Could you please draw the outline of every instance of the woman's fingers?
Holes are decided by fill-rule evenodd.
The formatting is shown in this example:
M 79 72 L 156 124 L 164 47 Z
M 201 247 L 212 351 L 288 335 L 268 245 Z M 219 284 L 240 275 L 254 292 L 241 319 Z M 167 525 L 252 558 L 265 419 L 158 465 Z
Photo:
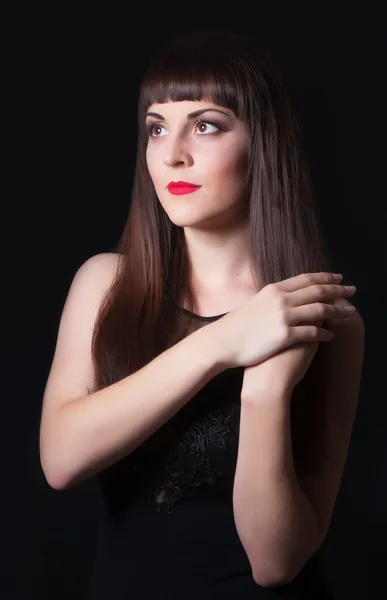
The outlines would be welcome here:
M 316 326 L 321 327 L 325 318 L 345 318 L 351 314 L 345 307 L 352 306 L 350 303 L 341 305 L 318 303 L 313 303 L 293 307 L 288 311 L 287 322 L 288 326 L 296 326 L 307 323 L 316 325 Z
M 336 300 L 340 298 L 346 298 L 352 296 L 356 290 L 337 284 L 315 284 L 308 287 L 297 290 L 286 295 L 286 301 L 289 306 L 298 306 L 303 304 L 307 304 L 320 302 L 328 304 L 333 300 Z
M 273 285 L 278 286 L 280 290 L 287 292 L 292 292 L 318 284 L 332 284 L 336 283 L 341 280 L 337 278 L 333 273 L 323 272 L 319 272 L 315 273 L 303 273 L 298 275 L 281 281 Z

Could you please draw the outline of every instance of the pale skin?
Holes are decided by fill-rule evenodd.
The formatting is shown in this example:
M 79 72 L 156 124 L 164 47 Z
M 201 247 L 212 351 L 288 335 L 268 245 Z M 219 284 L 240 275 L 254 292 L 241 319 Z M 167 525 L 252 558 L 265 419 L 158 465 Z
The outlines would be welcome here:
M 290 411 L 294 374 L 307 371 L 318 344 L 301 344 L 297 347 L 291 347 L 261 363 L 245 368 L 241 399 L 240 436 L 233 497 L 234 518 L 239 536 L 249 557 L 256 583 L 270 587 L 291 581 L 320 546 L 328 531 L 347 456 L 358 401 L 364 350 L 364 323 L 359 313 L 343 315 L 338 307 L 349 302 L 341 295 L 330 298 L 337 306 L 337 316 L 327 312 L 322 300 L 320 317 L 335 334 L 333 341 L 322 344 L 314 362 L 320 377 L 312 400 L 318 407 L 320 419 L 318 424 L 307 423 L 302 449 L 308 460 L 308 467 L 296 465 L 292 457 Z M 242 189 L 250 141 L 248 129 L 230 110 L 205 101 L 187 102 L 153 104 L 148 111 L 160 116 L 148 116 L 146 121 L 151 133 L 147 148 L 147 163 L 159 200 L 172 222 L 184 229 L 190 256 L 194 266 L 193 287 L 198 313 L 205 316 L 231 311 L 259 291 L 251 283 L 247 245 L 248 226 L 245 199 Z M 166 187 L 171 180 L 181 180 L 201 185 L 199 190 L 189 196 L 172 196 Z M 200 124 L 189 118 L 188 112 L 207 109 L 200 117 Z M 314 274 L 316 285 L 327 283 L 326 274 Z M 223 110 L 227 115 L 217 113 L 209 108 Z M 221 132 L 207 121 L 223 127 Z
M 159 200 L 172 222 L 184 229 L 194 272 L 193 286 L 200 294 L 203 309 L 208 315 L 231 310 L 247 297 L 259 291 L 251 287 L 247 241 L 247 201 L 242 192 L 250 141 L 250 136 L 246 126 L 230 109 L 205 101 L 196 102 L 184 101 L 150 105 L 146 119 L 146 126 L 151 128 L 146 154 L 147 163 Z M 185 181 L 202 186 L 196 193 L 182 196 L 172 196 L 166 187 L 170 181 Z M 200 116 L 188 117 L 191 112 L 205 110 Z M 163 119 L 148 114 L 159 114 Z

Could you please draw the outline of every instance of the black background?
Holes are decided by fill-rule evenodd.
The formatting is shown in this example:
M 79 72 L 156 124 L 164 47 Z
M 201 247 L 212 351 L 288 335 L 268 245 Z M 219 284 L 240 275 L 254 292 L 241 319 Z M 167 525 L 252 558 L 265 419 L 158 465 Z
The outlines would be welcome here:
M 137 92 L 142 72 L 157 46 L 178 30 L 211 26 L 254 33 L 279 66 L 293 97 L 302 129 L 322 221 L 336 270 L 344 273 L 344 282 L 358 286 L 353 300 L 362 315 L 366 330 L 366 345 L 359 405 L 350 450 L 330 532 L 319 554 L 336 599 L 375 599 L 380 586 L 383 590 L 387 532 L 386 353 L 386 271 L 385 112 L 382 19 L 370 4 L 358 9 L 323 5 L 311 8 L 289 6 L 286 2 L 257 3 L 250 7 L 159 5 L 132 9 L 127 14 L 89 15 L 87 19 L 55 19 L 34 27 L 14 25 L 5 43 L 4 97 L 3 228 L 3 366 L 1 478 L 1 538 L 4 551 L 0 574 L 3 599 L 84 599 L 95 550 L 95 480 L 88 481 L 70 490 L 59 492 L 49 487 L 40 468 L 38 438 L 42 397 L 55 346 L 60 315 L 71 280 L 82 262 L 96 253 L 109 251 L 118 239 L 127 216 L 133 175 L 137 130 Z
M 0 16 L 15 16 L 32 17 L 32 0 L 2 0 L 0 7 Z

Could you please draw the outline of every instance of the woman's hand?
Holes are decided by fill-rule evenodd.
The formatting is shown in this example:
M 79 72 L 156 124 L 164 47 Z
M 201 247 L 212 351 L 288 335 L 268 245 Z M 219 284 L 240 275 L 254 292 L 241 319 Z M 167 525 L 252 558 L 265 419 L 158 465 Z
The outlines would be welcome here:
M 319 343 L 299 342 L 280 351 L 260 363 L 245 368 L 243 377 L 243 381 L 241 391 L 241 399 L 259 399 L 261 391 L 265 393 L 270 389 L 273 393 L 276 389 L 279 393 L 273 396 L 287 398 L 290 394 L 294 387 L 305 375 L 318 349 Z M 315 324 L 321 328 L 323 318 Z
M 333 274 L 322 272 L 302 274 L 266 286 L 245 304 L 210 325 L 216 333 L 219 346 L 220 359 L 225 368 L 246 367 L 258 364 L 288 347 L 307 342 L 314 344 L 316 350 L 319 342 L 325 342 L 331 339 L 331 333 L 320 326 L 325 318 L 345 318 L 351 315 L 337 300 L 351 296 L 355 290 L 339 284 Z
M 241 392 L 241 399 L 259 399 L 261 392 L 265 392 L 265 398 L 268 390 L 272 391 L 277 390 L 278 394 L 274 393 L 274 397 L 286 398 L 290 397 L 292 391 L 295 386 L 305 375 L 318 349 L 319 343 L 300 342 L 282 350 L 258 364 L 245 368 Z M 343 298 L 333 301 L 337 307 L 352 306 L 346 299 Z M 321 319 L 315 323 L 317 327 L 321 327 L 325 319 Z M 353 313 L 348 312 L 348 315 Z

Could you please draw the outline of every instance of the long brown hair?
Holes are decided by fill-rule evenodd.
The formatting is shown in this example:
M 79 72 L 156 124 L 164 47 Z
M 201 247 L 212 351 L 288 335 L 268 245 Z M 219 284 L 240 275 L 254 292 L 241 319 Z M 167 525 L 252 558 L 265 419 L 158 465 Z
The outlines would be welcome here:
M 147 68 L 140 87 L 138 107 L 138 140 L 135 172 L 128 218 L 114 251 L 119 252 L 120 258 L 114 281 L 102 302 L 94 330 L 92 349 L 96 378 L 96 389 L 101 389 L 138 370 L 167 348 L 182 298 L 189 310 L 193 311 L 193 296 L 189 282 L 190 265 L 183 229 L 172 223 L 158 200 L 146 163 L 147 133 L 145 127 L 145 114 L 150 104 L 171 101 L 196 101 L 205 99 L 230 109 L 245 122 L 251 132 L 251 143 L 246 182 L 249 195 L 249 249 L 254 281 L 261 286 L 306 272 L 329 271 L 328 249 L 319 225 L 311 182 L 302 147 L 300 131 L 289 94 L 282 78 L 270 57 L 251 36 L 217 30 L 213 31 L 195 31 L 176 37 L 158 51 Z

